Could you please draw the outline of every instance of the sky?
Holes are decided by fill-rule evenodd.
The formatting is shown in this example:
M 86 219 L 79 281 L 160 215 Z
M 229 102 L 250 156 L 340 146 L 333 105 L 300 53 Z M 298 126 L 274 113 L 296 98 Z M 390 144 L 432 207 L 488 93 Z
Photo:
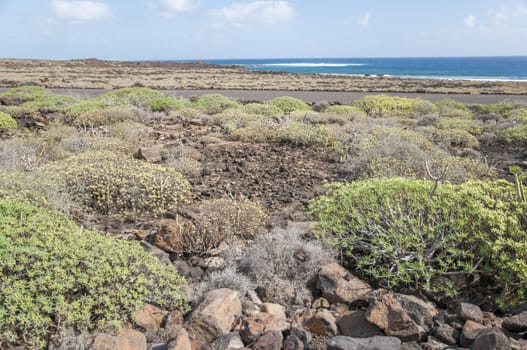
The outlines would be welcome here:
M 397 57 L 509 56 L 514 55 L 527 55 L 527 0 L 349 0 L 345 1 L 327 0 L 253 1 L 231 0 L 97 0 L 90 1 L 48 0 L 0 0 L 0 57 L 19 58 L 63 59 L 93 58 L 117 60 L 219 59 L 254 58 Z

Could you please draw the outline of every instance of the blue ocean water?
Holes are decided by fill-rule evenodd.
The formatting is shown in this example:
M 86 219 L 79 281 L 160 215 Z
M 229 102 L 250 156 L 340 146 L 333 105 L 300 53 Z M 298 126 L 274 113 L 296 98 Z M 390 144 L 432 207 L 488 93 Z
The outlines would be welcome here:
M 527 56 L 515 56 L 513 57 L 469 57 L 415 58 L 330 58 L 272 59 L 218 59 L 204 60 L 207 62 L 216 64 L 241 65 L 250 70 L 326 74 L 363 75 L 379 75 L 403 77 L 450 79 L 491 80 L 527 80 Z

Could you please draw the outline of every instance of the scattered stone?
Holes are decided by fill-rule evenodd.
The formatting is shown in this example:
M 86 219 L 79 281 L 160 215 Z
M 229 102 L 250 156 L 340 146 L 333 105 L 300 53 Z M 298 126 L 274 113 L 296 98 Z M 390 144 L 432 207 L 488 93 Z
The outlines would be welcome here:
M 242 311 L 244 315 L 253 315 L 260 312 L 260 307 L 253 302 L 249 300 L 244 300 L 242 304 Z
M 260 311 L 268 313 L 272 315 L 277 320 L 287 321 L 286 320 L 287 318 L 285 312 L 285 308 L 282 306 L 278 304 L 270 303 L 265 303 L 261 305 L 260 310 Z
M 330 306 L 330 304 L 328 300 L 324 298 L 317 298 L 312 304 L 312 308 L 314 309 L 325 308 L 329 308 Z
M 465 322 L 465 323 L 462 329 L 460 337 L 459 344 L 464 347 L 470 347 L 479 334 L 483 332 L 487 327 L 479 323 L 469 320 Z
M 401 350 L 422 350 L 421 346 L 417 343 L 417 342 L 414 341 L 410 342 L 402 343 Z
M 200 260 L 199 266 L 209 272 L 219 271 L 225 268 L 225 259 L 221 257 L 214 256 L 206 258 Z
M 303 325 L 307 330 L 316 335 L 327 336 L 333 336 L 337 334 L 337 330 L 336 321 L 334 317 L 331 312 L 325 309 L 321 309 L 319 310 L 309 310 L 305 312 L 304 318 Z
M 169 344 L 163 343 L 165 344 L 159 344 L 155 343 L 157 344 L 151 344 L 148 349 L 149 350 L 169 350 Z
M 240 330 L 241 337 L 245 344 L 250 344 L 255 342 L 261 335 L 267 331 L 269 331 L 268 327 L 275 322 L 275 318 L 271 314 L 262 312 L 257 313 L 243 318 Z
M 470 320 L 476 322 L 483 325 L 484 317 L 483 313 L 479 306 L 472 304 L 462 302 L 458 304 L 456 312 L 457 312 L 458 317 L 460 317 L 463 321 L 467 321 Z
M 305 347 L 309 346 L 312 342 L 312 336 L 310 332 L 301 327 L 294 327 L 290 329 L 290 334 L 296 337 L 302 341 Z
M 261 299 L 260 299 L 257 294 L 254 290 L 250 290 L 247 292 L 247 296 L 255 305 L 260 306 L 262 303 Z
M 78 333 L 72 328 L 67 329 L 59 330 L 57 334 L 53 335 L 51 338 L 48 346 L 48 350 L 86 350 L 90 341 L 90 335 L 86 334 Z M 12 350 L 19 348 L 22 350 L 28 350 L 29 348 L 22 346 L 21 347 L 9 348 Z
M 266 333 L 260 337 L 253 347 L 254 350 L 279 350 L 282 348 L 283 338 L 281 331 L 272 331 Z
M 120 333 L 116 336 L 109 335 L 104 333 L 97 335 L 92 345 L 91 349 L 94 350 L 147 350 L 147 342 L 146 338 L 144 334 L 131 328 L 127 328 Z
M 459 330 L 456 329 L 447 324 L 440 324 L 439 326 L 434 329 L 434 334 L 436 338 L 442 342 L 443 342 L 450 345 L 454 345 L 458 342 L 460 334 Z
M 512 316 L 503 319 L 502 326 L 505 329 L 509 331 L 517 333 L 521 333 L 527 331 L 527 311 L 522 312 L 522 313 Z
M 284 350 L 304 350 L 304 343 L 299 338 L 294 335 L 289 335 L 285 340 L 283 346 Z
M 212 249 L 207 253 L 211 256 L 218 256 L 224 253 L 229 250 L 229 245 L 223 241 L 218 245 L 218 247 Z
M 346 269 L 337 263 L 331 263 L 322 267 L 317 276 L 317 288 L 322 292 L 322 296 L 327 299 L 331 303 L 339 303 L 343 302 L 348 303 L 353 303 L 364 298 L 371 290 L 370 286 L 366 283 L 350 274 Z
M 422 339 L 426 332 L 423 328 L 414 322 L 402 307 L 400 303 L 396 298 L 393 293 L 385 290 L 378 290 L 370 294 L 370 304 L 366 312 L 366 319 L 371 323 L 383 330 L 386 335 L 397 337 L 404 341 L 410 341 Z
M 192 223 L 180 216 L 175 219 L 161 219 L 158 223 L 158 231 L 156 235 L 154 244 L 159 248 L 165 251 L 170 252 L 178 252 L 183 250 L 184 248 L 181 243 L 183 241 L 182 238 L 183 233 L 188 231 L 192 229 Z
M 424 329 L 427 334 L 433 326 L 433 321 L 434 317 L 438 314 L 438 310 L 430 303 L 428 303 L 414 296 L 410 295 L 396 294 L 396 297 L 399 301 L 402 307 L 415 323 Z
M 519 339 L 517 340 L 513 338 L 510 338 L 511 348 L 513 350 L 527 350 L 527 340 L 523 339 Z
M 484 331 L 477 336 L 471 348 L 473 350 L 511 350 L 511 344 L 509 340 L 503 333 L 500 329 L 496 328 L 491 328 Z
M 191 341 L 189 337 L 188 332 L 182 327 L 180 327 L 179 331 L 175 338 L 168 343 L 168 350 L 192 350 Z
M 165 265 L 169 265 L 171 264 L 171 260 L 170 259 L 169 254 L 155 246 L 150 244 L 149 243 L 145 241 L 141 241 L 140 243 L 146 251 L 147 251 L 159 259 L 161 263 Z
M 135 324 L 143 328 L 147 334 L 157 333 L 162 326 L 165 316 L 169 313 L 153 305 L 149 304 L 145 304 L 143 308 L 135 314 Z
M 189 279 L 196 281 L 200 281 L 203 275 L 203 271 L 200 267 L 191 265 L 190 263 L 182 260 L 174 260 L 173 264 L 181 275 Z
M 158 146 L 148 147 L 140 147 L 136 154 L 136 158 L 144 160 L 150 163 L 158 163 L 162 161 L 162 154 L 163 146 L 161 145 L 156 145 Z
M 401 350 L 401 340 L 395 337 L 383 336 L 377 336 L 369 338 L 355 338 L 344 336 L 335 336 L 337 337 L 330 338 L 327 342 L 328 350 Z
M 194 343 L 201 344 L 207 344 L 212 342 L 213 340 L 230 332 L 234 322 L 241 314 L 242 308 L 237 292 L 229 289 L 218 289 L 206 293 L 204 299 L 192 313 L 188 322 L 187 329 L 191 339 Z
M 448 345 L 441 342 L 433 337 L 429 336 L 427 340 L 427 342 L 423 343 L 420 344 L 422 349 L 425 350 L 438 350 L 457 349 L 457 347 Z
M 337 322 L 339 330 L 342 335 L 347 336 L 358 338 L 367 338 L 375 336 L 379 336 L 383 335 L 382 331 L 375 325 L 369 322 L 366 318 L 365 312 L 361 310 L 356 310 L 343 315 Z
M 214 342 L 211 347 L 212 349 L 216 350 L 239 349 L 243 348 L 245 346 L 244 345 L 240 336 L 238 332 L 233 332 L 221 337 Z

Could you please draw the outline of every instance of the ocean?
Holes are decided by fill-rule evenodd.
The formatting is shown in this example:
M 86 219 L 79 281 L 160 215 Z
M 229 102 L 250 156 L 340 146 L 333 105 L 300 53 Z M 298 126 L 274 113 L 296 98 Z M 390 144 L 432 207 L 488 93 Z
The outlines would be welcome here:
M 293 58 L 287 59 L 220 59 L 200 60 L 215 64 L 240 65 L 250 70 L 288 72 L 311 74 L 321 74 L 375 76 L 385 76 L 423 78 L 448 79 L 486 80 L 495 81 L 527 81 L 527 56 L 515 56 L 513 57 L 452 57 L 430 58 L 305 58 L 297 59 Z

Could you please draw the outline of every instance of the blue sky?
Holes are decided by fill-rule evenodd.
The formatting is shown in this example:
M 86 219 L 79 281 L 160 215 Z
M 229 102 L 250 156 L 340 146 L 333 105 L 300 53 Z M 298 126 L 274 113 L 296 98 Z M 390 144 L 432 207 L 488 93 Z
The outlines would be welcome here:
M 527 0 L 446 0 L 436 1 L 414 0 L 326 1 L 304 0 L 277 1 L 207 0 L 104 0 L 82 1 L 55 0 L 0 0 L 0 57 L 61 59 L 88 58 L 134 60 L 143 59 L 267 58 L 304 57 L 402 57 L 527 55 Z

